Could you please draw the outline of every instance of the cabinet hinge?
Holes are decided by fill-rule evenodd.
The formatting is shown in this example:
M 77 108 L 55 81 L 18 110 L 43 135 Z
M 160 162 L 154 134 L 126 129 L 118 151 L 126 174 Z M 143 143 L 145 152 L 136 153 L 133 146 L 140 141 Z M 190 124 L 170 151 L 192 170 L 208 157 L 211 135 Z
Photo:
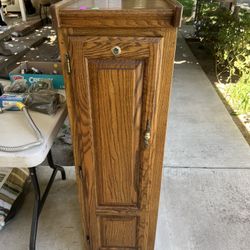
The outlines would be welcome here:
M 82 181 L 83 179 L 83 174 L 82 167 L 80 165 L 78 169 L 79 169 L 79 176 Z
M 86 239 L 88 244 L 90 245 L 90 236 L 88 235 L 87 234 Z
M 144 136 L 144 145 L 146 149 L 148 146 L 149 146 L 151 137 L 151 125 L 150 120 L 147 120 L 146 130 Z
M 70 58 L 68 54 L 65 55 L 65 59 L 67 66 L 67 73 L 70 74 L 71 74 L 71 67 Z

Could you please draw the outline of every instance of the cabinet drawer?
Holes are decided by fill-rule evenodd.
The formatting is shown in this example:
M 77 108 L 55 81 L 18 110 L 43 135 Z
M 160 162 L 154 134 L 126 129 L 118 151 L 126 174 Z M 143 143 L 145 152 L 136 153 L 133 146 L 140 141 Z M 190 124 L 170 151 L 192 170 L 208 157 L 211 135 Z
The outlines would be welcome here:
M 76 44 L 83 53 L 84 51 L 84 57 L 89 58 L 98 58 L 96 59 L 105 58 L 123 57 L 136 58 L 145 58 L 149 57 L 150 53 L 150 49 L 152 49 L 152 45 L 158 45 L 164 39 L 160 37 L 102 37 L 70 37 L 70 41 L 74 43 L 74 47 Z M 120 53 L 114 54 L 116 48 L 120 48 Z

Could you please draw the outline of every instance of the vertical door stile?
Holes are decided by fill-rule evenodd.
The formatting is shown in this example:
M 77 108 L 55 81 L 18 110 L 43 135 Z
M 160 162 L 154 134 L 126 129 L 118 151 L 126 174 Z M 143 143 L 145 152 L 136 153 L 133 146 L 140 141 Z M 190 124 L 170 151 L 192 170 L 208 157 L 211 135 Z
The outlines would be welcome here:
M 87 218 L 87 222 L 89 234 L 89 242 L 92 249 L 97 249 L 100 244 L 99 235 L 93 232 L 92 227 L 97 224 L 96 216 L 92 213 L 91 209 L 95 208 L 96 202 L 96 193 L 95 186 L 96 188 L 95 178 L 94 155 L 93 157 L 94 150 L 92 130 L 91 105 L 90 99 L 88 70 L 85 57 L 84 59 L 84 51 L 82 42 L 78 39 L 74 39 L 71 45 L 74 48 L 71 56 L 73 65 L 74 73 L 74 80 L 73 80 L 76 93 L 79 93 L 75 96 L 76 108 L 77 106 L 78 128 L 78 132 L 79 148 L 78 153 L 82 156 L 81 160 L 85 175 L 84 183 L 82 183 L 84 198 L 83 196 Z
M 152 186 L 151 187 L 152 182 L 154 155 L 156 149 L 155 140 L 155 125 L 156 119 L 155 115 L 156 107 L 157 103 L 156 92 L 159 82 L 159 77 L 160 73 L 159 69 L 161 62 L 161 54 L 162 38 L 154 38 L 149 48 L 149 54 L 146 76 L 147 81 L 146 86 L 146 97 L 144 103 L 143 131 L 144 136 L 148 126 L 150 126 L 150 138 L 148 146 L 143 145 L 141 153 L 141 161 L 143 165 L 140 176 L 141 180 L 141 184 L 140 190 L 144 190 L 144 192 L 141 191 L 141 195 L 146 197 L 141 197 L 140 202 L 141 202 L 140 207 L 143 212 L 141 218 L 140 216 L 142 226 L 144 223 L 144 227 L 139 227 L 140 233 L 138 234 L 143 236 L 138 238 L 138 245 L 142 246 L 142 249 L 147 249 L 148 243 L 148 233 L 150 210 L 150 201 Z M 142 143 L 144 144 L 144 140 Z

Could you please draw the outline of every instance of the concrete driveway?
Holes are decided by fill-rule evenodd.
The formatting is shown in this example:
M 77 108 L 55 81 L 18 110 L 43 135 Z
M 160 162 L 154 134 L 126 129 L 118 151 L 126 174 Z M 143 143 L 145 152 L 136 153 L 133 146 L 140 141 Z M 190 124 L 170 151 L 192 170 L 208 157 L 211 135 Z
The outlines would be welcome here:
M 175 66 L 174 77 L 164 161 L 164 170 L 157 233 L 156 250 L 250 250 L 250 245 L 250 153 L 249 146 L 235 124 L 203 71 L 181 35 L 179 35 Z

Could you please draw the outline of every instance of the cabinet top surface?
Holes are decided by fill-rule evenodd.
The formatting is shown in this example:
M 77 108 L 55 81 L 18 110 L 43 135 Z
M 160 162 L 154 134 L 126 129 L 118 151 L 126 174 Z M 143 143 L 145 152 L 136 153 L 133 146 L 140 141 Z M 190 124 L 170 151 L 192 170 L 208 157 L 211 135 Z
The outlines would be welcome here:
M 173 6 L 170 1 L 166 0 L 79 0 L 75 1 L 72 1 L 62 7 L 63 10 L 68 10 L 93 11 L 100 10 L 98 11 L 105 10 L 138 10 L 142 9 L 147 10 L 172 10 Z
M 177 28 L 180 24 L 182 11 L 182 6 L 176 0 L 63 0 L 54 5 L 54 8 L 58 27 L 74 27 L 97 28 L 109 27 L 132 28 L 140 27 L 141 28 L 164 27 L 171 25 Z

